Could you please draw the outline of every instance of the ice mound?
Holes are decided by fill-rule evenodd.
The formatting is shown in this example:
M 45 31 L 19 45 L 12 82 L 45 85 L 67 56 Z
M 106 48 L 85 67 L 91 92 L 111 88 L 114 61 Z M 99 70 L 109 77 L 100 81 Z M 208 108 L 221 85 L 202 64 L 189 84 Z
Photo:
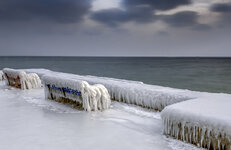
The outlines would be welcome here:
M 42 78 L 43 82 L 45 91 L 45 98 L 55 100 L 60 102 L 73 104 L 75 106 L 81 106 L 87 111 L 92 111 L 108 109 L 111 103 L 110 96 L 107 90 L 103 85 L 97 84 L 93 85 L 89 85 L 86 81 L 81 80 L 71 79 L 65 76 L 60 76 L 58 77 L 46 75 Z
M 39 77 L 36 73 L 32 73 L 28 74 L 25 72 L 21 70 L 17 70 L 8 68 L 4 68 L 3 71 L 7 80 L 8 85 L 18 88 L 23 89 L 23 90 L 26 89 L 38 88 L 41 87 L 41 81 Z
M 231 104 L 231 100 L 229 95 L 223 94 L 212 94 L 205 99 L 204 98 L 200 98 L 171 105 L 166 107 L 161 113 L 162 120 L 164 129 L 164 134 L 169 135 L 175 138 L 195 145 L 201 147 L 209 149 L 220 150 L 231 150 L 231 110 L 230 108 Z
M 0 81 L 4 80 L 4 74 L 0 69 Z
M 120 102 L 124 102 L 130 104 L 134 104 L 142 107 L 149 108 L 159 111 L 160 111 L 166 106 L 176 103 L 194 98 L 193 96 L 189 95 L 188 94 L 188 90 L 181 90 L 170 88 L 152 85 L 145 84 L 141 82 L 117 79 L 104 77 L 89 76 L 85 76 L 63 73 L 59 72 L 55 72 L 45 69 L 26 69 L 27 72 L 34 72 L 40 75 L 40 76 L 47 75 L 59 76 L 63 76 L 77 80 L 81 80 L 86 81 L 91 84 L 100 84 L 104 85 L 107 89 L 112 99 Z

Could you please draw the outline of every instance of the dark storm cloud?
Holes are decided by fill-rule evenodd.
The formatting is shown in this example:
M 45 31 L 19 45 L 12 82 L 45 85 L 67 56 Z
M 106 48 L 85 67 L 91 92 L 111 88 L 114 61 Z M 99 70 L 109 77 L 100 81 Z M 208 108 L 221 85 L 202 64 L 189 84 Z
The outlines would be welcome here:
M 192 26 L 197 24 L 198 14 L 196 12 L 190 11 L 184 11 L 180 12 L 176 13 L 177 14 L 163 16 L 163 20 L 168 24 L 175 27 L 191 26 Z
M 229 25 L 227 26 L 229 27 L 231 23 L 231 3 L 217 3 L 213 5 L 212 5 L 210 9 L 211 11 L 216 12 L 220 14 L 219 18 L 219 22 L 218 23 L 220 27 Z
M 177 28 L 184 27 L 189 27 L 194 30 L 198 30 L 202 31 L 203 30 L 208 30 L 212 28 L 208 25 L 204 24 L 200 24 L 198 21 L 199 16 L 197 12 L 193 11 L 182 11 L 171 15 L 164 15 L 161 17 L 162 21 L 163 21 L 169 25 L 173 27 L 179 27 Z
M 151 7 L 156 10 L 167 10 L 175 8 L 181 5 L 186 5 L 191 4 L 191 0 L 125 0 L 121 3 L 125 6 L 123 7 L 131 7 L 143 5 L 147 5 Z
M 90 8 L 90 1 L 88 0 L 1 0 L 0 5 L 0 22 L 5 21 L 5 22 L 10 21 L 37 21 L 35 20 L 44 21 L 48 21 L 62 23 L 71 23 L 80 21 L 82 19 L 83 15 L 87 13 Z
M 118 9 L 107 9 L 96 12 L 92 14 L 91 18 L 104 24 L 111 26 L 115 26 L 121 23 L 129 21 L 133 21 L 137 22 L 142 23 L 153 21 L 155 16 L 154 17 L 153 11 L 150 7 L 146 6 L 142 6 L 140 7 L 136 7 L 124 10 Z
M 225 3 L 217 3 L 213 5 L 212 5 L 210 9 L 211 11 L 223 13 L 228 13 L 226 12 L 231 13 L 231 4 Z
M 136 0 L 125 0 L 121 2 L 123 3 L 124 9 L 107 9 L 92 13 L 91 18 L 97 21 L 107 25 L 110 26 L 114 26 L 125 22 L 132 21 L 136 22 L 141 23 L 153 22 L 157 20 L 161 20 L 168 24 L 169 25 L 175 27 L 194 27 L 194 29 L 198 30 L 203 28 L 207 28 L 208 29 L 209 27 L 205 25 L 201 25 L 198 23 L 198 19 L 199 15 L 198 16 L 197 12 L 191 11 L 185 11 L 179 12 L 175 14 L 169 15 L 156 15 L 155 12 L 157 10 L 167 10 L 175 8 L 179 6 L 184 5 L 191 4 L 191 0 Z

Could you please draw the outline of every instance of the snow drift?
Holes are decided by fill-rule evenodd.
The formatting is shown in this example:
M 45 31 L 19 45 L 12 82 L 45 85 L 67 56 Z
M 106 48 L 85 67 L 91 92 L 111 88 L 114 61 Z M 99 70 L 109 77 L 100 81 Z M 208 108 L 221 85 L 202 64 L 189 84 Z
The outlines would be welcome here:
M 141 82 L 117 79 L 109 78 L 105 77 L 85 76 L 70 74 L 58 72 L 54 72 L 49 70 L 43 69 L 26 69 L 27 72 L 34 72 L 41 76 L 45 75 L 62 76 L 63 76 L 77 80 L 81 80 L 86 81 L 91 84 L 100 84 L 104 85 L 107 89 L 112 99 L 120 102 L 124 102 L 130 104 L 134 104 L 142 107 L 149 108 L 159 111 L 160 111 L 166 106 L 183 101 L 188 100 L 193 98 L 193 96 L 189 96 L 186 94 L 188 90 L 181 90 L 170 88 L 164 87 L 145 84 Z
M 0 69 L 0 81 L 4 80 L 4 74 Z
M 35 73 L 25 74 L 27 73 L 21 70 L 17 70 L 8 68 L 4 68 L 3 71 L 7 80 L 8 85 L 18 88 L 23 89 L 23 90 L 26 89 L 38 88 L 41 87 L 41 81 L 38 75 Z
M 207 99 L 200 98 L 172 105 L 165 108 L 161 113 L 162 120 L 164 128 L 164 134 L 169 135 L 175 138 L 204 148 L 218 150 L 231 150 L 231 113 L 230 109 L 231 103 L 230 96 L 223 94 L 218 94 L 212 96 Z
M 64 76 L 60 77 L 57 77 L 46 75 L 42 77 L 45 91 L 45 98 L 55 100 L 60 102 L 73 104 L 75 106 L 81 106 L 87 111 L 92 111 L 108 109 L 111 103 L 110 96 L 107 90 L 104 86 L 99 84 L 93 85 L 89 85 L 86 81 L 73 79 Z

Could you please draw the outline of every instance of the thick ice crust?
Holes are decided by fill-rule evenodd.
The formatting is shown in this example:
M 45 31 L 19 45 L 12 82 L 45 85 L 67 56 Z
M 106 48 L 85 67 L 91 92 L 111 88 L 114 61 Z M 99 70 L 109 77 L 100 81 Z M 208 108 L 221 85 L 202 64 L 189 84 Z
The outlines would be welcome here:
M 52 99 L 56 100 L 63 99 L 68 99 L 68 103 L 74 101 L 82 103 L 82 107 L 87 111 L 92 111 L 108 109 L 110 106 L 111 101 L 110 96 L 107 90 L 104 86 L 99 84 L 93 85 L 89 85 L 86 81 L 73 79 L 68 78 L 63 76 L 61 77 L 45 75 L 45 76 L 42 77 L 43 81 L 45 92 L 45 97 L 48 99 Z
M 230 96 L 219 96 L 219 97 L 215 96 L 211 97 L 211 99 L 200 99 L 192 100 L 172 105 L 165 108 L 161 113 L 162 120 L 164 129 L 164 134 L 171 136 L 175 138 L 204 148 L 218 150 L 231 150 L 231 113 L 230 109 L 231 103 Z
M 87 76 L 83 76 L 77 75 L 58 72 L 54 72 L 49 70 L 43 69 L 28 69 L 25 71 L 31 72 L 35 72 L 41 76 L 46 75 L 52 75 L 56 76 L 67 77 L 77 80 L 81 80 L 86 81 L 91 84 L 100 84 L 104 85 L 107 89 L 112 99 L 117 101 L 124 102 L 129 104 L 133 104 L 141 106 L 147 108 L 156 109 L 154 110 L 160 111 L 166 106 L 183 101 L 188 100 L 193 98 L 193 97 L 186 94 L 185 94 L 187 90 L 181 90 L 164 87 L 145 84 L 141 82 L 135 81 L 123 80 L 103 77 Z
M 4 80 L 4 74 L 2 70 L 0 70 L 0 81 Z
M 38 75 L 35 73 L 25 74 L 27 73 L 21 70 L 17 70 L 8 68 L 4 68 L 3 70 L 3 74 L 4 73 L 7 80 L 8 85 L 13 86 L 17 88 L 26 89 L 38 88 L 41 87 L 41 81 Z

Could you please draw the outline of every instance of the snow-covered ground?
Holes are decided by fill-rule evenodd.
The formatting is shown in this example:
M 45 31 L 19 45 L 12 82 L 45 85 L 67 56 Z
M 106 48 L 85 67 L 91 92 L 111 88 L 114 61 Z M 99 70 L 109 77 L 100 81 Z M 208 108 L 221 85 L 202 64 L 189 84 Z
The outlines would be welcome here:
M 162 128 L 160 114 L 155 112 L 143 109 L 139 107 L 116 102 L 112 103 L 111 108 L 102 112 L 90 112 L 80 111 L 59 103 L 45 99 L 43 89 L 21 90 L 6 86 L 4 82 L 0 82 L 0 149 L 7 150 L 64 150 L 62 149 L 74 150 L 78 149 L 83 150 L 96 149 L 125 150 L 129 149 L 138 150 L 199 150 L 199 149 L 191 145 L 170 138 L 166 138 L 162 133 Z

